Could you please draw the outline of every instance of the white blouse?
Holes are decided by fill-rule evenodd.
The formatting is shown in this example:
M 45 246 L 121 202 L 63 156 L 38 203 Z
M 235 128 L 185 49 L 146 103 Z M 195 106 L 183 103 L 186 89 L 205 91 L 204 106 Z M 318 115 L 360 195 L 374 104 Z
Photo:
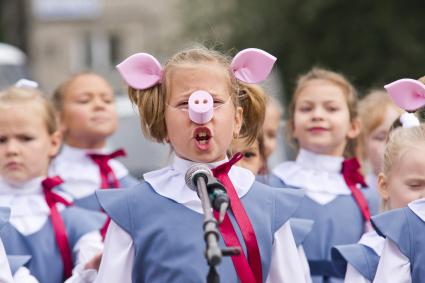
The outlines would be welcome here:
M 383 248 L 384 248 L 385 238 L 382 237 L 377 234 L 376 231 L 371 231 L 369 232 L 364 234 L 359 241 L 359 243 L 369 247 L 372 248 L 377 255 L 381 256 Z M 347 269 L 345 277 L 345 283 L 370 283 L 370 281 L 361 275 L 352 265 L 348 263 L 347 265 Z
M 100 267 L 98 276 L 95 282 L 115 282 L 130 283 L 134 259 L 134 245 L 131 236 L 114 222 L 112 220 L 105 239 L 105 248 Z M 274 235 L 274 242 L 272 250 L 272 257 L 270 271 L 266 282 L 270 283 L 277 282 L 306 282 L 306 269 L 302 262 L 298 253 L 289 223 L 287 221 Z M 201 202 L 196 193 L 188 188 L 185 183 L 184 175 L 188 167 L 194 163 L 175 156 L 173 164 L 162 169 L 145 174 L 144 178 L 153 188 L 158 194 L 171 199 L 199 213 L 202 213 Z M 254 175 L 248 170 L 239 167 L 233 166 L 229 172 L 229 176 L 240 198 L 245 195 L 255 180 Z M 212 168 L 227 161 L 227 160 L 208 165 Z
M 385 241 L 385 243 L 381 257 L 378 266 L 377 272 L 373 283 L 393 282 L 407 282 L 405 283 L 412 282 L 410 267 L 410 262 L 408 258 L 403 254 L 395 243 L 391 240 L 387 238 Z M 423 198 L 412 202 L 408 204 L 409 208 L 423 221 L 425 221 L 425 198 Z M 424 236 L 422 235 L 416 235 L 419 236 Z
M 8 261 L 4 248 L 4 247 L 2 242 L 0 238 L 0 282 L 3 283 L 12 283 L 13 281 L 12 276 L 8 262 Z
M 65 182 L 61 187 L 66 192 L 76 199 L 82 198 L 92 194 L 101 187 L 101 179 L 98 165 L 87 155 L 90 153 L 100 153 L 104 154 L 113 152 L 106 148 L 98 150 L 89 150 L 71 147 L 64 144 L 58 156 L 55 157 L 52 162 L 49 169 L 49 176 L 59 175 Z M 129 174 L 128 170 L 118 161 L 114 159 L 108 160 L 108 164 L 112 169 L 117 179 L 123 178 Z
M 49 219 L 50 211 L 48 206 L 45 200 L 41 183 L 44 177 L 39 177 L 17 186 L 8 183 L 0 178 L 0 206 L 11 208 L 11 215 L 9 221 L 21 234 L 27 236 L 40 230 Z M 75 245 L 73 252 L 77 253 L 76 266 L 73 271 L 73 276 L 66 281 L 68 283 L 87 282 L 92 282 L 97 273 L 95 270 L 84 270 L 84 265 L 98 253 L 103 250 L 102 238 L 99 231 L 93 231 L 82 236 Z M 70 200 L 69 196 L 57 191 L 63 198 Z M 61 204 L 57 204 L 58 210 L 60 211 L 66 208 Z M 15 276 L 22 274 L 18 272 Z M 91 281 L 87 280 L 91 278 Z
M 300 149 L 299 153 L 295 161 L 287 161 L 280 164 L 271 171 L 288 185 L 295 186 L 304 189 L 308 197 L 320 204 L 324 205 L 332 201 L 339 195 L 350 195 L 351 192 L 347 186 L 341 173 L 343 159 L 345 158 L 336 156 L 320 155 L 304 149 Z

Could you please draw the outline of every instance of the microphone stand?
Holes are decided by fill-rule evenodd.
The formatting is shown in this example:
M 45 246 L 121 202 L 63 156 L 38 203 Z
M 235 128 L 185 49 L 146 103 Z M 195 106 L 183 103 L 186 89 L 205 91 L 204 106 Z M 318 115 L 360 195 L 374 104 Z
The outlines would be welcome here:
M 240 247 L 232 247 L 221 249 L 218 244 L 218 240 L 220 236 L 218 228 L 218 224 L 212 213 L 212 209 L 208 193 L 206 181 L 209 179 L 205 174 L 200 174 L 200 176 L 196 178 L 196 183 L 198 191 L 198 194 L 201 200 L 204 217 L 203 229 L 204 231 L 204 238 L 206 245 L 205 257 L 210 268 L 207 277 L 207 283 L 219 283 L 220 281 L 219 275 L 217 272 L 216 267 L 221 261 L 222 256 L 229 256 L 236 255 L 240 253 Z

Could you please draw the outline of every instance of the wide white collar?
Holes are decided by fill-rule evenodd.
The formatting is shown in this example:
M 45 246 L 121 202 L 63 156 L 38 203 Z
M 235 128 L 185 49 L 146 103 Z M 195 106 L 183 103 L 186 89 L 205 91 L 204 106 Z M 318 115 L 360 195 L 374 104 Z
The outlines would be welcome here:
M 409 208 L 420 218 L 425 222 L 425 198 L 421 198 L 423 199 L 416 200 L 408 204 Z
M 189 167 L 196 163 L 181 158 L 175 155 L 172 164 L 161 169 L 144 174 L 144 180 L 152 186 L 156 193 L 180 203 L 193 210 L 199 213 L 203 213 L 202 210 L 201 202 L 195 191 L 188 188 L 185 182 L 185 174 Z M 243 197 L 248 192 L 255 180 L 255 176 L 249 170 L 233 165 L 228 174 L 239 197 Z M 226 159 L 218 162 L 205 164 L 210 168 L 214 168 L 228 160 Z
M 288 161 L 282 163 L 273 169 L 273 173 L 288 185 L 294 186 L 305 189 L 306 195 L 315 201 L 323 205 L 329 203 L 339 195 L 350 195 L 351 193 L 345 182 L 341 173 L 342 163 L 344 159 L 343 157 L 320 155 L 304 149 L 300 149 L 299 153 L 295 161 Z
M 386 239 L 380 236 L 379 236 L 375 230 L 372 230 L 362 235 L 361 239 L 360 239 L 359 243 L 369 247 L 373 249 L 377 255 L 381 256 L 384 246 L 385 240 Z
M 10 222 L 21 234 L 28 235 L 38 231 L 45 223 L 50 215 L 50 211 L 45 199 L 41 183 L 45 177 L 38 177 L 27 182 L 17 185 L 10 184 L 4 180 L 0 178 L 0 206 L 9 207 L 11 210 Z M 64 209 L 64 205 L 58 205 L 58 209 L 60 210 Z
M 48 172 L 50 176 L 59 175 L 65 182 L 61 187 L 65 192 L 69 193 L 72 197 L 77 199 L 85 197 L 94 193 L 94 191 L 100 188 L 101 182 L 100 172 L 98 166 L 88 155 L 90 153 L 100 153 L 105 154 L 113 152 L 107 148 L 104 148 L 96 150 L 91 150 L 76 148 L 64 144 L 59 154 L 53 161 Z M 108 163 L 114 172 L 115 176 L 119 179 L 124 177 L 129 174 L 128 170 L 117 160 L 112 159 L 108 161 Z

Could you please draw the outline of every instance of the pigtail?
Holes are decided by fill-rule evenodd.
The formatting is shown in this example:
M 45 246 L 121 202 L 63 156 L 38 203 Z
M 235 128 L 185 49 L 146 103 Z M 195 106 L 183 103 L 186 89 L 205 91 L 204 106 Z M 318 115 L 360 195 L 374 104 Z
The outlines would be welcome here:
M 163 92 L 163 89 L 160 84 L 158 84 L 150 88 L 144 90 L 140 90 L 130 87 L 128 89 L 128 95 L 132 103 L 138 107 L 140 118 L 142 131 L 146 137 L 155 141 L 162 143 L 166 137 L 165 112 L 165 96 Z
M 243 110 L 243 121 L 240 133 L 241 138 L 246 138 L 248 144 L 252 144 L 256 139 L 258 135 L 262 128 L 264 122 L 266 103 L 266 96 L 263 90 L 258 86 L 253 84 L 249 84 L 239 83 L 240 85 L 238 96 L 238 100 L 239 106 L 241 106 Z

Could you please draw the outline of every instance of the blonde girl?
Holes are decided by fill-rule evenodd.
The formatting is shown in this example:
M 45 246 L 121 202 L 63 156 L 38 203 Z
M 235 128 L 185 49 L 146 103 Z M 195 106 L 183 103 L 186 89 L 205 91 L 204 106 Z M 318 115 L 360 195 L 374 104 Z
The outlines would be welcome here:
M 269 178 L 269 182 L 272 186 L 279 187 L 289 186 L 304 189 L 306 193 L 306 199 L 296 213 L 296 217 L 310 219 L 314 221 L 313 229 L 304 242 L 304 247 L 309 263 L 314 282 L 341 282 L 341 275 L 337 274 L 333 268 L 331 260 L 331 247 L 336 244 L 345 244 L 357 242 L 365 230 L 369 221 L 370 215 L 369 205 L 364 190 L 358 186 L 366 186 L 360 172 L 359 164 L 356 159 L 347 159 L 355 156 L 356 148 L 356 139 L 360 130 L 360 125 L 357 114 L 357 94 L 353 86 L 343 75 L 330 71 L 318 68 L 314 68 L 298 79 L 289 111 L 290 115 L 287 123 L 288 133 L 299 150 L 296 160 L 284 162 L 273 169 L 273 174 Z
M 205 247 L 202 232 L 202 207 L 197 194 L 186 185 L 185 174 L 194 163 L 202 163 L 212 169 L 214 174 L 225 187 L 232 204 L 223 221 L 218 227 L 220 231 L 219 246 L 241 246 L 244 253 L 238 256 L 224 257 L 218 268 L 218 273 L 224 282 L 305 282 L 302 265 L 299 258 L 290 227 L 287 221 L 301 200 L 299 193 L 274 189 L 255 182 L 255 176 L 248 170 L 232 165 L 239 160 L 240 155 L 227 160 L 226 153 L 233 139 L 240 137 L 252 143 L 263 123 L 265 100 L 263 96 L 240 95 L 241 83 L 257 83 L 265 79 L 270 71 L 276 58 L 259 49 L 246 49 L 237 54 L 231 61 L 219 52 L 200 47 L 178 52 L 163 67 L 152 55 L 145 53 L 133 54 L 117 67 L 128 85 L 130 99 L 139 109 L 142 128 L 146 136 L 156 141 L 170 144 L 174 152 L 174 159 L 171 165 L 144 175 L 145 182 L 135 188 L 124 190 L 98 192 L 97 196 L 102 206 L 112 219 L 106 238 L 106 249 L 103 257 L 97 282 L 204 282 L 209 269 L 203 255 Z

